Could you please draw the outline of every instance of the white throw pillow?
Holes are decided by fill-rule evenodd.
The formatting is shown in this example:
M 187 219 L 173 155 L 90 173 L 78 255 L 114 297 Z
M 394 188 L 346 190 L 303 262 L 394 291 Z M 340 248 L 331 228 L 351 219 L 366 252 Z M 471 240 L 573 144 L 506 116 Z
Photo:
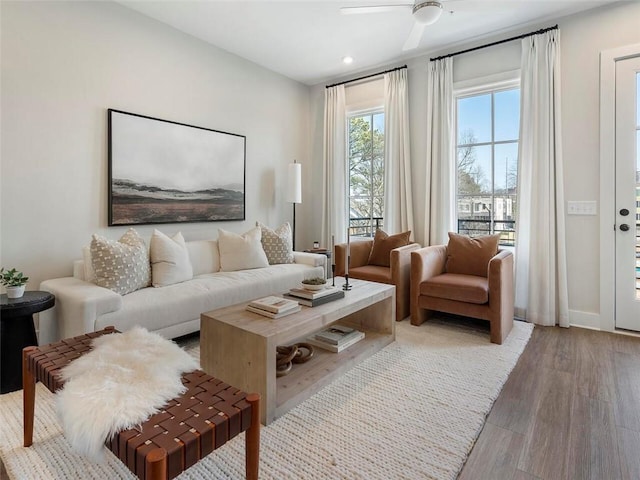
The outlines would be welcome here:
M 95 284 L 110 289 L 119 294 L 124 295 L 148 286 L 150 282 L 150 268 L 148 252 L 144 242 L 134 229 L 130 228 L 118 241 L 109 240 L 96 234 L 93 235 L 90 246 L 92 266 L 95 273 Z
M 290 224 L 287 222 L 274 230 L 266 226 L 259 222 L 255 224 L 261 228 L 261 242 L 270 265 L 279 264 L 286 264 L 293 263 L 294 259 L 292 241 L 292 233 Z
M 180 231 L 171 238 L 155 228 L 150 241 L 150 254 L 152 277 L 152 285 L 155 287 L 160 287 L 182 282 L 193 278 L 193 271 L 185 241 Z
M 219 250 L 217 240 L 199 240 L 186 242 L 186 245 L 193 270 L 193 276 L 218 272 L 220 269 Z
M 269 264 L 261 243 L 261 232 L 260 227 L 256 227 L 241 235 L 221 229 L 219 229 L 218 243 L 220 254 L 221 271 L 232 271 L 268 267 Z

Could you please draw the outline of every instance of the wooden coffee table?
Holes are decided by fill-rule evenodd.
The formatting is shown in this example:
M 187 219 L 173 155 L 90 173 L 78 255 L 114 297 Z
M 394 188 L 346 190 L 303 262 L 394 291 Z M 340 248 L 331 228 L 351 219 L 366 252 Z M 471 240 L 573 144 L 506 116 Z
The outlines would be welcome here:
M 245 310 L 246 302 L 201 314 L 201 366 L 204 371 L 242 390 L 256 392 L 261 396 L 261 421 L 266 425 L 312 395 L 340 375 L 395 340 L 395 286 L 360 280 L 351 280 L 354 289 L 346 292 L 345 298 L 312 308 L 303 306 L 301 311 L 278 319 L 272 319 Z M 354 327 L 365 332 L 365 338 L 340 353 L 333 353 L 316 347 L 313 359 L 306 363 L 294 365 L 292 371 L 286 376 L 276 378 L 276 347 L 300 342 L 314 333 L 336 322 Z M 339 277 L 335 284 L 341 286 L 345 281 Z

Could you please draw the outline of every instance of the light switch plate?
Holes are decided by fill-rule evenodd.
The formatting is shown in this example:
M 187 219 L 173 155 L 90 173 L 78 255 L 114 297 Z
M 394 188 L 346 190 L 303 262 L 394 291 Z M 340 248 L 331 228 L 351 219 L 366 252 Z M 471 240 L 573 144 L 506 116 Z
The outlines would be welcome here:
M 572 215 L 597 215 L 597 201 L 568 201 L 567 207 L 567 214 Z

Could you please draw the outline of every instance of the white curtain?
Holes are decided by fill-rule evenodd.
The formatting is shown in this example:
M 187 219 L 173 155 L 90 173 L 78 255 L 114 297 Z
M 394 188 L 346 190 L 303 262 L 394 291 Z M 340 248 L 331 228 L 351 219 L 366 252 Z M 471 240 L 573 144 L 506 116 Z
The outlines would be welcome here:
M 453 85 L 453 61 L 451 57 L 429 62 L 427 108 L 428 115 L 427 122 L 427 152 L 425 209 L 426 215 L 424 233 L 424 245 L 446 244 L 448 240 L 448 232 L 456 229 L 453 224 L 455 217 L 454 211 L 455 203 L 455 141 Z
M 560 125 L 560 73 L 559 30 L 524 38 L 522 43 L 521 78 L 521 109 L 518 184 L 518 214 L 516 224 L 516 298 L 516 316 L 537 324 L 569 327 L 564 215 L 563 177 Z
M 347 242 L 347 221 L 348 217 L 347 190 L 347 180 L 348 176 L 346 158 L 346 126 L 345 95 L 344 84 L 325 89 L 324 134 L 323 159 L 323 207 L 321 237 L 325 245 L 330 248 L 333 234 L 336 243 Z
M 413 230 L 413 218 L 410 155 L 410 140 L 407 68 L 384 74 L 385 147 L 385 166 L 384 229 L 391 234 Z

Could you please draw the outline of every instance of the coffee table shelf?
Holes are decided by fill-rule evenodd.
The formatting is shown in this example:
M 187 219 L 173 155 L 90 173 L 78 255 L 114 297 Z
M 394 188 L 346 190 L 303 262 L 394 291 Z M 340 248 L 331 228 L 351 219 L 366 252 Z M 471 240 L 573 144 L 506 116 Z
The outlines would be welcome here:
M 322 388 L 343 373 L 395 340 L 395 286 L 359 280 L 353 280 L 353 289 L 346 294 L 345 298 L 313 308 L 303 307 L 300 312 L 277 319 L 271 319 L 245 310 L 246 303 L 204 313 L 201 317 L 201 366 L 204 371 L 245 391 L 259 392 L 262 397 L 261 422 L 268 424 Z M 294 364 L 292 371 L 286 376 L 276 378 L 276 347 L 301 342 L 313 334 L 336 322 L 354 327 L 365 332 L 365 338 L 339 353 L 335 353 L 315 348 L 314 358 L 303 364 Z
M 331 352 L 314 346 L 314 356 L 307 364 L 294 364 L 292 370 L 288 375 L 277 378 L 276 383 L 277 388 L 276 399 L 276 417 L 279 417 L 304 400 L 314 394 L 342 374 L 393 341 L 388 334 L 366 331 L 364 339 L 338 353 Z M 348 324 L 344 320 L 340 324 Z

